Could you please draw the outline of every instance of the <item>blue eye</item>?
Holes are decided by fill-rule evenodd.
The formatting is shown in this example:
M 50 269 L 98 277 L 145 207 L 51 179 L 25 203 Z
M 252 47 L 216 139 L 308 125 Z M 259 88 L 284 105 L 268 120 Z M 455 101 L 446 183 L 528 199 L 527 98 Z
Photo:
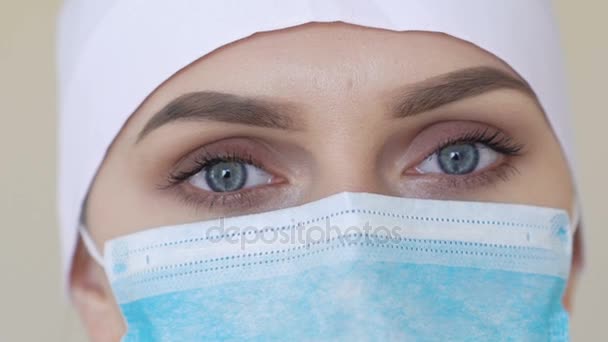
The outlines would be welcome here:
M 479 152 L 474 144 L 457 144 L 442 148 L 438 153 L 437 157 L 439 166 L 444 173 L 451 174 L 466 174 L 472 172 L 476 167 L 479 161 Z
M 218 161 L 207 166 L 197 173 L 190 177 L 189 182 L 193 185 L 201 189 L 214 192 L 233 192 L 259 185 L 271 183 L 273 177 L 265 171 L 253 165 L 239 161 Z
M 501 155 L 492 149 L 480 143 L 459 143 L 446 146 L 432 154 L 416 167 L 417 171 L 424 174 L 429 173 L 439 173 L 451 175 L 463 175 L 475 172 L 484 169 L 493 164 L 499 159 Z
M 247 170 L 244 164 L 237 162 L 220 162 L 209 167 L 205 173 L 205 180 L 210 189 L 216 192 L 222 192 L 237 191 L 241 189 L 247 180 Z

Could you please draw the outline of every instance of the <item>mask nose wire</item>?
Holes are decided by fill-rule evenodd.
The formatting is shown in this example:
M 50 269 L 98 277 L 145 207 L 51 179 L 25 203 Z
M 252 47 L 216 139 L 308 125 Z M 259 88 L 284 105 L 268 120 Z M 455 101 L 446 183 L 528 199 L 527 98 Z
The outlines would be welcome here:
M 101 253 L 97 247 L 94 241 L 85 226 L 81 224 L 78 228 L 78 230 L 84 243 L 86 249 L 89 254 L 97 264 L 104 268 L 104 259 Z

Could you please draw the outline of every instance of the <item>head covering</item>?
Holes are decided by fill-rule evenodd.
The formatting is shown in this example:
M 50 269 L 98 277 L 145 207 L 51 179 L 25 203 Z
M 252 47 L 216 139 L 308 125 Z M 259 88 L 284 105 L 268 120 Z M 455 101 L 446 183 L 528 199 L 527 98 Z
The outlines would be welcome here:
M 108 147 L 128 118 L 151 92 L 179 70 L 203 56 L 222 46 L 258 32 L 282 29 L 310 22 L 329 22 L 338 21 L 369 27 L 400 31 L 411 30 L 441 32 L 472 43 L 502 59 L 524 78 L 536 93 L 569 162 L 573 165 L 573 153 L 560 46 L 549 0 L 292 0 L 221 1 L 166 0 L 68 0 L 60 14 L 58 32 L 58 54 L 60 91 L 59 174 L 59 203 L 64 276 L 68 276 L 77 240 L 77 231 L 83 200 Z

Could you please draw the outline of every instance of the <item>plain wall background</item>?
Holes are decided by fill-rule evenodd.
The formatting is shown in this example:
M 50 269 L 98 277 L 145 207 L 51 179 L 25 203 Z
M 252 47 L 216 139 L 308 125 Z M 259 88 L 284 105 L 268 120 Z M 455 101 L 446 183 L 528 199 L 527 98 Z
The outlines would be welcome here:
M 0 221 L 2 232 L 0 239 L 0 341 L 86 341 L 78 319 L 62 294 L 59 267 L 58 230 L 55 210 L 56 172 L 55 160 L 56 124 L 54 37 L 55 17 L 60 0 L 0 0 L 0 174 Z M 607 135 L 608 119 L 606 85 L 608 81 L 608 22 L 605 18 L 608 8 L 607 1 L 587 1 L 555 0 L 565 48 L 577 140 L 579 175 L 584 213 L 587 262 L 583 279 L 579 286 L 572 326 L 573 341 L 589 341 L 606 340 L 605 319 L 608 306 L 608 277 L 607 271 L 608 244 L 608 210 L 605 206 L 608 187 L 604 175 L 608 169 L 608 158 L 601 139 Z

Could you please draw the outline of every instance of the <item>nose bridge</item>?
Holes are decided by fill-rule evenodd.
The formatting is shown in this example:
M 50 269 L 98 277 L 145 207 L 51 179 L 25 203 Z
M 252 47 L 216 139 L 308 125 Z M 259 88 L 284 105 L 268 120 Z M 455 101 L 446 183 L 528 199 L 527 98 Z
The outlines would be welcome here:
M 313 153 L 316 164 L 309 193 L 309 200 L 314 200 L 341 192 L 366 192 L 384 194 L 390 194 L 387 178 L 387 170 L 381 169 L 378 157 L 385 143 L 384 133 L 387 129 L 384 117 L 386 109 L 378 99 L 378 91 L 364 81 L 369 77 L 365 73 L 361 74 L 360 70 L 345 70 L 338 85 L 325 90 L 310 108 L 312 118 L 309 122 L 309 132 L 312 137 L 309 141 L 309 147 Z
M 356 128 L 343 126 L 340 130 L 333 131 L 318 139 L 315 145 L 315 153 L 317 161 L 317 166 L 313 176 L 311 189 L 308 197 L 311 201 L 341 192 L 366 192 L 391 195 L 390 187 L 387 183 L 386 170 L 382 169 L 378 161 L 379 144 L 370 132 L 361 131 Z

